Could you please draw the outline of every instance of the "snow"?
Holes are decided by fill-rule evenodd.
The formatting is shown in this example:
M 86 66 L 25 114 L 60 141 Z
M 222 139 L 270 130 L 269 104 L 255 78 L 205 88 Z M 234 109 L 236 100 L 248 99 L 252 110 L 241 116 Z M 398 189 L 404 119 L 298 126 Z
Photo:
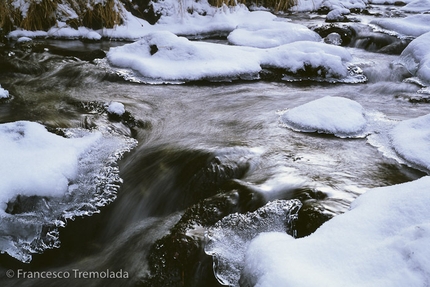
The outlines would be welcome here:
M 78 27 L 78 29 L 74 29 L 69 27 L 64 23 L 58 23 L 57 26 L 52 28 L 47 32 L 47 36 L 55 38 L 72 39 L 76 39 L 80 38 L 90 40 L 97 41 L 101 39 L 102 37 L 100 34 L 92 30 L 85 27 Z
M 302 25 L 279 21 L 269 21 L 271 22 L 259 23 L 251 23 L 239 26 L 229 34 L 228 39 L 229 42 L 234 45 L 248 46 L 262 48 L 270 48 L 297 41 L 314 41 L 316 42 L 321 41 L 321 37 L 315 32 Z
M 125 108 L 123 104 L 118 102 L 112 102 L 108 105 L 107 109 L 108 113 L 113 114 L 117 114 L 115 115 L 122 116 L 125 112 Z
M 351 60 L 351 54 L 344 48 L 317 42 L 300 41 L 279 46 L 274 48 L 260 49 L 249 47 L 233 46 L 204 42 L 194 42 L 182 37 L 178 37 L 168 31 L 151 33 L 145 36 L 139 41 L 119 47 L 111 48 L 107 55 L 107 59 L 112 66 L 123 68 L 129 68 L 138 72 L 144 79 L 154 79 L 162 81 L 189 81 L 207 79 L 221 79 L 256 78 L 263 67 L 280 68 L 295 73 L 309 65 L 313 68 L 321 68 L 328 72 L 326 77 L 342 78 L 348 76 L 346 61 Z
M 338 9 L 342 9 L 344 8 L 348 10 L 354 8 L 361 9 L 365 9 L 368 2 L 367 0 L 301 0 L 303 1 L 298 1 L 297 5 L 289 9 L 292 11 L 298 11 L 302 12 L 307 11 L 315 11 L 323 7 L 327 7 L 330 11 Z
M 38 123 L 25 121 L 0 124 L 0 173 L 2 177 L 0 184 L 0 220 L 2 224 L 0 235 L 0 253 L 6 252 L 11 256 L 23 262 L 30 262 L 32 258 L 32 253 L 40 253 L 47 249 L 60 246 L 58 227 L 64 226 L 69 219 L 73 219 L 78 216 L 89 216 L 98 212 L 101 207 L 108 204 L 114 200 L 121 181 L 117 161 L 123 154 L 133 148 L 136 144 L 136 140 L 117 135 L 112 131 L 102 130 L 66 129 L 62 130 L 66 137 L 61 136 L 48 132 L 44 126 Z
M 364 131 L 366 127 L 367 121 L 365 117 L 363 107 L 358 103 L 347 98 L 326 96 L 322 98 L 315 100 L 294 108 L 288 110 L 281 115 L 281 121 L 285 126 L 297 131 L 308 132 L 316 132 L 332 134 L 342 137 L 353 137 L 364 136 Z
M 9 96 L 9 91 L 2 88 L 0 84 L 0 99 L 8 98 Z
M 326 20 L 329 21 L 341 21 L 344 19 L 344 15 L 346 15 L 350 14 L 350 10 L 345 8 L 338 8 L 331 10 L 327 15 Z
M 417 37 L 425 33 L 430 32 L 430 14 L 417 14 L 419 15 L 414 15 L 403 18 L 391 18 L 373 19 L 370 23 L 378 26 L 384 29 L 396 32 L 402 36 L 408 36 Z
M 102 136 L 98 132 L 87 137 L 75 139 L 67 139 L 48 132 L 42 125 L 31 122 L 22 121 L 20 122 L 8 123 L 0 125 L 0 157 L 3 163 L 0 167 L 0 173 L 2 177 L 0 184 L 0 215 L 3 215 L 7 202 L 19 194 L 29 196 L 35 195 L 44 196 L 62 196 L 67 191 L 69 183 L 76 178 L 79 158 L 89 146 L 95 143 Z
M 330 220 L 321 226 L 316 232 L 305 238 L 295 239 L 284 233 L 263 233 L 251 242 L 246 252 L 241 282 L 244 286 L 295 286 L 299 287 L 316 286 L 378 286 L 382 287 L 405 286 L 426 286 L 430 269 L 430 249 L 427 243 L 430 239 L 430 196 L 428 192 L 430 185 L 430 177 L 425 177 L 415 181 L 394 186 L 371 189 L 352 203 L 351 210 Z
M 419 13 L 426 12 L 430 11 L 430 0 L 415 0 L 408 3 L 408 4 L 401 8 L 402 11 L 414 13 Z
M 430 139 L 430 114 L 416 118 L 403 121 L 396 125 L 390 132 L 393 147 L 398 154 L 409 162 L 427 170 L 430 170 L 430 151 L 429 147 Z
M 430 32 L 427 32 L 412 41 L 405 49 L 400 56 L 399 60 L 396 62 L 405 66 L 409 71 L 413 75 L 418 77 L 425 82 L 430 83 L 430 51 L 428 48 L 430 41 Z

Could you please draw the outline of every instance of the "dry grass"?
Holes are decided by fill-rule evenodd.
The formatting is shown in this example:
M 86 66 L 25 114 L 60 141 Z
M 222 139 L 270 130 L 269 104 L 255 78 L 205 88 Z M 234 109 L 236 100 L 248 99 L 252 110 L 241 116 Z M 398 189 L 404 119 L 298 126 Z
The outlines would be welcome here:
M 0 0 L 0 28 L 6 33 L 17 28 L 21 28 L 28 31 L 47 30 L 57 24 L 58 15 L 62 13 L 57 9 L 59 4 L 65 4 L 72 8 L 78 15 L 78 18 L 71 19 L 67 22 L 73 27 L 84 26 L 95 29 L 106 28 L 111 28 L 123 23 L 121 12 L 121 7 L 113 0 L 105 0 L 102 5 L 101 3 L 96 4 L 92 3 L 95 0 L 28 0 L 25 2 L 29 3 L 28 9 L 22 13 L 23 8 L 19 7 L 15 8 L 13 5 L 14 0 Z
M 114 0 L 106 0 L 104 5 L 100 4 L 92 5 L 92 8 L 87 8 L 83 14 L 82 19 L 82 24 L 86 27 L 93 28 L 91 29 L 111 28 L 116 27 L 114 26 L 119 25 L 123 22 L 119 8 L 116 4 Z

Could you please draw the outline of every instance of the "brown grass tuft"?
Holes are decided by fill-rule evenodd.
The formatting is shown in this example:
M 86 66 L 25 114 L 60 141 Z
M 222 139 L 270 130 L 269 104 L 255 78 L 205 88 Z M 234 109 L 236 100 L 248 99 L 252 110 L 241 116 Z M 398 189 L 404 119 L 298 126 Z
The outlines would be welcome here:
M 28 9 L 26 17 L 21 20 L 23 21 L 17 25 L 25 30 L 35 31 L 38 30 L 47 30 L 56 24 L 56 11 L 59 0 L 42 0 L 40 1 L 32 0 Z
M 82 17 L 82 21 L 83 25 L 89 28 L 95 29 L 108 28 L 112 28 L 123 23 L 122 17 L 120 12 L 120 8 L 115 4 L 114 0 L 106 0 L 104 4 L 99 3 L 91 7 L 86 9 Z
M 25 0 L 29 5 L 27 11 L 22 12 L 23 7 L 13 7 L 14 0 L 0 0 L 0 28 L 6 33 L 18 28 L 31 31 L 42 30 L 47 30 L 56 25 L 58 19 L 62 19 L 65 13 L 58 4 L 64 4 L 73 9 L 79 17 L 65 20 L 71 27 L 76 28 L 80 26 L 84 26 L 95 29 L 108 28 L 112 28 L 123 23 L 122 14 L 122 8 L 121 4 L 116 4 L 115 0 L 104 0 L 102 3 L 94 4 L 94 0 Z

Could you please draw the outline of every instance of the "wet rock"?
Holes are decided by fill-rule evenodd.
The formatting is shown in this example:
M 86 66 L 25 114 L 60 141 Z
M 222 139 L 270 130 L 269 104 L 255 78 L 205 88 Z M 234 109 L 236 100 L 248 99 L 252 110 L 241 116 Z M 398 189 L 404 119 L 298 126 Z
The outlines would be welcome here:
M 406 47 L 411 41 L 406 39 L 403 40 L 393 36 L 387 34 L 379 33 L 367 33 L 362 35 L 358 35 L 351 44 L 351 45 L 355 47 L 364 49 L 368 51 L 382 53 L 399 55 Z
M 341 36 L 337 33 L 333 33 L 335 32 L 331 33 L 324 38 L 324 42 L 328 44 L 336 45 L 337 46 L 341 46 L 342 44 L 342 40 Z
M 299 211 L 297 220 L 295 222 L 295 229 L 297 238 L 305 237 L 311 234 L 317 230 L 322 224 L 332 218 L 334 216 L 331 214 L 326 212 L 322 206 L 316 201 L 309 200 L 304 202 L 302 207 Z
M 36 210 L 40 212 L 46 213 L 50 211 L 49 202 L 49 198 L 40 196 L 30 196 L 18 195 L 15 199 L 8 202 L 7 204 L 6 213 L 12 214 L 12 215 L 32 212 Z
M 150 276 L 142 282 L 142 286 L 221 286 L 214 277 L 212 267 L 213 265 L 211 256 L 205 254 L 204 250 L 205 242 L 205 234 L 206 228 L 211 226 L 226 216 L 236 212 L 243 213 L 250 210 L 250 206 L 262 206 L 264 201 L 260 198 L 251 192 L 243 190 L 232 190 L 206 199 L 187 209 L 182 217 L 176 225 L 171 229 L 171 233 L 160 239 L 152 246 L 148 258 L 150 269 Z
M 327 24 L 329 25 L 325 25 L 314 28 L 313 30 L 317 33 L 323 38 L 325 39 L 327 37 L 332 34 L 336 34 L 340 36 L 341 45 L 343 46 L 347 46 L 350 44 L 352 39 L 355 35 L 355 31 L 348 26 L 343 25 L 331 24 Z
M 101 59 L 106 57 L 106 52 L 101 49 L 97 49 L 89 51 L 76 50 L 68 48 L 67 49 L 54 46 L 48 44 L 45 48 L 52 54 L 67 57 L 75 57 L 81 60 L 86 61 L 92 61 L 96 59 Z

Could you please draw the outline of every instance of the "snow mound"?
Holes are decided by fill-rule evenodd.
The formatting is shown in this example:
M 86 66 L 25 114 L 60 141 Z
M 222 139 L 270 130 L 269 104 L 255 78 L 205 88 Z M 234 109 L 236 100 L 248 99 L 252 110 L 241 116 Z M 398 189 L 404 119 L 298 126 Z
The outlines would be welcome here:
M 430 32 L 430 14 L 417 14 L 419 15 L 414 15 L 403 18 L 385 18 L 372 20 L 370 23 L 378 26 L 386 30 L 392 31 L 404 36 L 408 36 L 417 37 L 425 33 Z
M 418 13 L 429 12 L 430 10 L 430 0 L 415 0 L 408 3 L 408 4 L 401 8 L 402 11 L 413 13 Z
M 6 90 L 1 87 L 1 84 L 0 86 L 0 99 L 4 99 L 9 97 L 9 91 Z
M 396 152 L 407 161 L 425 169 L 429 171 L 430 169 L 430 151 L 429 147 L 430 143 L 430 114 L 416 118 L 403 121 L 396 125 L 390 132 L 393 147 Z
M 270 48 L 298 41 L 314 41 L 316 42 L 321 41 L 321 37 L 315 32 L 303 25 L 277 21 L 269 21 L 271 22 L 259 23 L 250 23 L 246 25 L 242 25 L 230 33 L 227 40 L 233 45 L 248 46 L 260 48 Z
M 297 131 L 306 132 L 315 132 L 332 134 L 341 137 L 364 137 L 367 123 L 364 113 L 363 107 L 358 103 L 349 99 L 341 97 L 333 97 L 327 96 L 288 110 L 281 115 L 281 121 L 284 126 Z
M 415 39 L 403 50 L 397 63 L 399 63 L 406 67 L 411 74 L 416 76 L 423 81 L 430 85 L 430 51 L 428 47 L 430 42 L 430 32 L 429 32 L 422 35 Z
M 113 48 L 107 54 L 107 60 L 110 66 L 118 73 L 129 79 L 139 82 L 150 83 L 177 83 L 200 80 L 223 81 L 230 81 L 238 79 L 258 79 L 263 68 L 281 69 L 288 74 L 310 77 L 319 77 L 326 80 L 336 80 L 341 81 L 351 76 L 347 62 L 352 59 L 351 54 L 344 48 L 318 42 L 299 41 L 272 48 L 262 49 L 250 47 L 234 46 L 205 42 L 199 42 L 191 41 L 183 37 L 179 37 L 167 31 L 150 33 L 137 42 Z
M 361 9 L 365 9 L 369 1 L 365 0 L 311 0 L 313 1 L 307 0 L 298 1 L 296 6 L 293 7 L 289 10 L 294 12 L 299 11 L 303 12 L 306 11 L 316 11 L 324 7 L 331 11 L 344 8 L 349 9 L 354 9 L 352 8 Z
M 205 248 L 206 253 L 214 257 L 214 268 L 215 276 L 222 285 L 238 286 L 240 276 L 245 252 L 251 240 L 261 233 L 269 231 L 292 232 L 292 224 L 297 218 L 297 214 L 302 205 L 299 200 L 276 200 L 267 204 L 253 212 L 249 212 L 245 214 L 234 213 L 217 222 L 213 227 L 208 230 L 207 236 L 209 240 Z
M 32 253 L 39 253 L 46 249 L 56 247 L 60 244 L 57 227 L 64 226 L 67 220 L 79 216 L 88 215 L 98 212 L 99 207 L 106 205 L 114 200 L 121 181 L 116 161 L 126 152 L 135 146 L 135 140 L 100 131 L 90 131 L 79 129 L 67 129 L 63 131 L 66 137 L 61 136 L 48 132 L 45 127 L 37 123 L 24 121 L 0 124 L 0 156 L 2 163 L 0 170 L 2 177 L 0 184 L 0 250 L 24 262 L 30 262 Z
M 247 249 L 241 281 L 242 286 L 295 286 L 299 287 L 320 286 L 356 286 L 378 286 L 382 287 L 403 286 L 419 287 L 427 285 L 430 272 L 430 249 L 427 243 L 430 239 L 430 195 L 428 191 L 430 187 L 430 177 L 425 177 L 416 181 L 399 185 L 372 189 L 354 201 L 349 211 L 332 219 L 324 224 L 314 233 L 307 237 L 295 239 L 284 233 L 264 233 L 253 240 Z
M 111 114 L 116 114 L 114 115 L 122 116 L 125 112 L 125 108 L 123 104 L 118 102 L 111 102 L 107 107 L 107 112 Z

